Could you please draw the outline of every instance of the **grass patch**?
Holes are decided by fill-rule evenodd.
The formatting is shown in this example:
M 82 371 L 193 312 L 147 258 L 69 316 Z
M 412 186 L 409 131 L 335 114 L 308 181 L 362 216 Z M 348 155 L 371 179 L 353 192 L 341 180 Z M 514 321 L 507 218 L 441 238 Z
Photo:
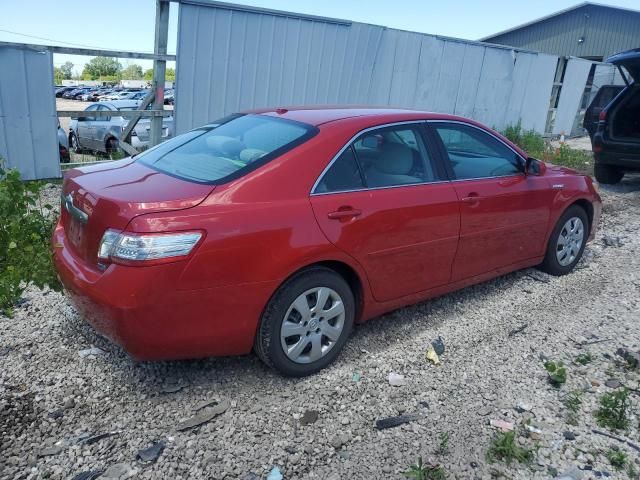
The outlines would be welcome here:
M 621 450 L 614 448 L 610 448 L 605 454 L 605 455 L 613 467 L 617 470 L 622 470 L 627 463 L 627 454 Z
M 592 362 L 594 358 L 593 357 L 588 351 L 587 353 L 583 353 L 576 356 L 574 360 L 575 362 L 576 363 L 584 366 Z
M 504 462 L 509 465 L 514 461 L 525 464 L 531 463 L 534 457 L 534 451 L 530 449 L 517 445 L 516 441 L 515 432 L 511 431 L 497 434 L 492 441 L 487 454 L 487 459 L 492 463 L 498 460 Z
M 548 380 L 554 387 L 558 388 L 566 382 L 567 377 L 566 370 L 561 362 L 546 361 L 544 364 L 544 368 L 546 369 L 548 376 Z
M 593 167 L 593 157 L 591 152 L 571 148 L 565 144 L 561 144 L 559 148 L 555 148 L 539 134 L 532 130 L 523 130 L 519 121 L 518 124 L 506 127 L 501 133 L 508 139 L 527 152 L 529 156 L 558 165 L 576 169 L 582 171 L 591 171 Z
M 436 465 L 428 463 L 423 463 L 422 457 L 419 457 L 417 463 L 410 465 L 409 469 L 404 474 L 405 477 L 415 480 L 446 480 L 446 473 L 444 469 L 441 465 Z
M 441 432 L 439 435 L 439 443 L 436 452 L 439 455 L 445 455 L 450 452 L 449 451 L 449 432 Z
M 583 392 L 580 390 L 575 390 L 568 393 L 563 400 L 563 404 L 567 409 L 568 412 L 567 417 L 567 423 L 574 425 L 578 424 L 577 417 L 578 419 L 578 414 L 582 405 L 582 400 Z
M 626 430 L 629 424 L 629 417 L 631 406 L 629 398 L 629 392 L 626 388 L 612 393 L 605 393 L 599 400 L 600 405 L 595 415 L 598 425 L 614 430 Z

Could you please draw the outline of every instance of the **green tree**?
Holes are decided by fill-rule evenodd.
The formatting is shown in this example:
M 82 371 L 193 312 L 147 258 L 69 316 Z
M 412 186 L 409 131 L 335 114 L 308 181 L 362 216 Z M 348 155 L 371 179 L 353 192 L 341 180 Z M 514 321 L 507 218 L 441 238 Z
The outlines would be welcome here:
M 122 66 L 118 60 L 114 58 L 102 57 L 93 57 L 84 67 L 82 77 L 86 79 L 96 80 L 105 77 L 119 78 L 122 71 Z
M 170 81 L 175 82 L 175 69 L 173 68 L 167 68 L 166 70 L 165 77 L 166 81 Z M 153 80 L 153 69 L 148 69 L 144 72 L 143 77 L 143 79 L 149 81 Z
M 68 61 L 67 60 L 60 68 L 64 76 L 64 79 L 71 79 L 73 74 L 73 70 L 74 64 Z
M 63 79 L 65 78 L 64 73 L 61 68 L 57 67 L 54 67 L 54 84 L 58 85 L 61 84 Z
M 129 80 L 138 80 L 143 78 L 143 71 L 141 66 L 136 64 L 132 64 L 122 71 L 121 78 Z

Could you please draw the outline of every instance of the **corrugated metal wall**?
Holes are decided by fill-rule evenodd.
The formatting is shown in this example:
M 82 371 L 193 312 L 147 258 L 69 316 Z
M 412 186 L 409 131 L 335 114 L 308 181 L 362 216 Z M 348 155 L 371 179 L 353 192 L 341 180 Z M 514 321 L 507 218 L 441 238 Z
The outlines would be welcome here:
M 0 47 L 0 155 L 8 167 L 19 169 L 23 179 L 36 179 L 60 177 L 59 155 L 57 137 L 57 121 L 53 83 L 53 66 L 52 53 L 5 47 Z
M 523 126 L 543 133 L 557 58 L 549 55 L 489 46 L 483 44 L 391 29 L 366 24 L 284 16 L 265 12 L 242 11 L 221 6 L 191 4 L 182 2 L 180 9 L 177 62 L 176 127 L 180 133 L 241 109 L 296 104 L 352 104 L 389 105 L 464 115 L 498 128 L 521 121 Z
M 587 5 L 573 10 L 541 21 L 510 32 L 484 39 L 486 42 L 536 50 L 561 56 L 600 57 L 604 59 L 615 53 L 634 48 L 640 47 L 640 13 L 595 5 Z M 577 41 L 582 38 L 582 42 Z

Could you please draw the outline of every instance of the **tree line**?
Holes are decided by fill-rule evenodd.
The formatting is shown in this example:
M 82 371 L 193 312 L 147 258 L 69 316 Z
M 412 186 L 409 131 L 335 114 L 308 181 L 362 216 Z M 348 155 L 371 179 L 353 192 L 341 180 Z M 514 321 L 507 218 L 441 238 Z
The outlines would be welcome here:
M 60 83 L 64 80 L 74 79 L 75 80 L 96 80 L 109 81 L 132 80 L 146 80 L 151 81 L 153 78 L 153 69 L 144 70 L 140 65 L 134 63 L 129 65 L 125 68 L 116 58 L 102 57 L 95 57 L 85 64 L 81 75 L 73 75 L 73 70 L 74 64 L 68 61 L 58 67 L 54 67 L 54 79 L 56 84 Z M 175 69 L 171 68 L 166 68 L 166 81 L 175 81 Z

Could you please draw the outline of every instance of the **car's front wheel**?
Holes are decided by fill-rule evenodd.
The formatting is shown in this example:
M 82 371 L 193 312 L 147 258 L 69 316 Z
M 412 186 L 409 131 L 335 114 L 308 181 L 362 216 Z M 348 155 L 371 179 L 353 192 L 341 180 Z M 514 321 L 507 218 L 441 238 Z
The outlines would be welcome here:
M 603 164 L 596 162 L 594 166 L 594 174 L 596 179 L 599 183 L 606 184 L 616 184 L 620 182 L 624 176 L 624 172 L 618 168 L 614 166 Z
M 254 349 L 259 357 L 268 365 L 273 367 L 285 375 L 298 377 L 313 374 L 330 364 L 337 356 L 347 340 L 352 329 L 355 315 L 355 302 L 353 293 L 345 280 L 334 271 L 323 267 L 315 267 L 303 271 L 295 275 L 281 286 L 271 299 L 262 316 L 255 340 Z
M 584 209 L 577 205 L 573 205 L 566 210 L 558 221 L 550 237 L 545 257 L 543 263 L 539 266 L 544 272 L 557 276 L 564 275 L 572 271 L 582 256 L 589 233 L 589 223 L 587 215 Z

